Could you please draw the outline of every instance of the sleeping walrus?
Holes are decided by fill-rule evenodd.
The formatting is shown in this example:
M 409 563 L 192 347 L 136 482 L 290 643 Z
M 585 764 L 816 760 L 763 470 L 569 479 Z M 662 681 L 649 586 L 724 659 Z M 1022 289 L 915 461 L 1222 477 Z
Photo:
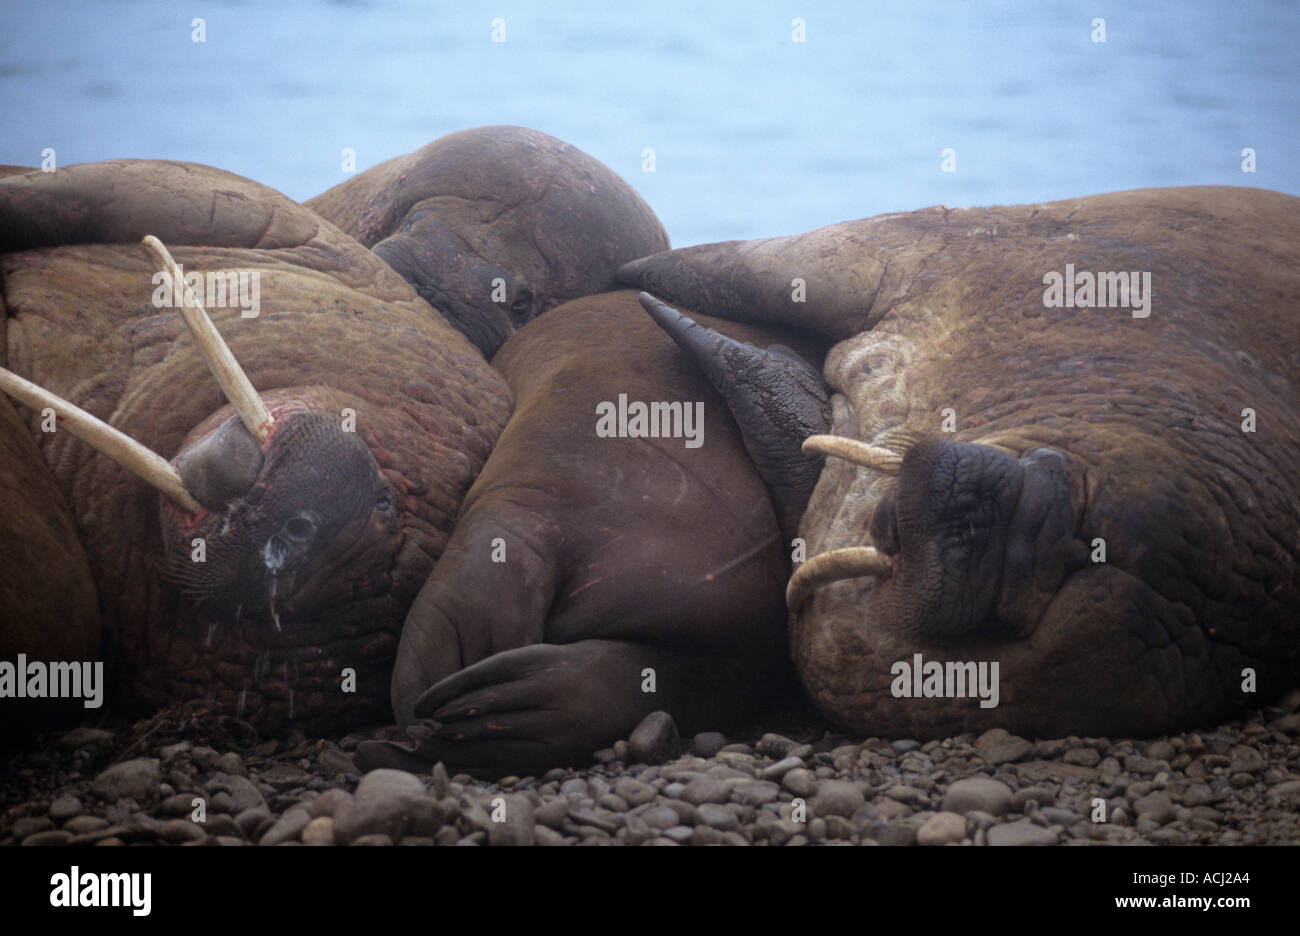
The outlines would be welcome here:
M 807 691 L 830 717 L 858 731 L 882 736 L 931 737 L 1001 727 L 1026 736 L 1159 734 L 1213 721 L 1300 683 L 1300 199 L 1253 188 L 1208 187 L 1131 191 L 1031 206 L 925 210 L 838 224 L 796 236 L 690 247 L 634 261 L 620 278 L 690 310 L 742 320 L 810 327 L 837 341 L 824 363 L 834 417 L 804 451 L 829 457 L 798 529 L 808 552 L 789 583 L 792 652 Z M 771 485 L 809 467 L 789 445 L 778 410 L 752 406 L 742 429 Z M 804 392 L 781 377 L 763 378 L 744 366 L 731 374 L 733 387 L 764 385 L 772 398 L 797 398 Z

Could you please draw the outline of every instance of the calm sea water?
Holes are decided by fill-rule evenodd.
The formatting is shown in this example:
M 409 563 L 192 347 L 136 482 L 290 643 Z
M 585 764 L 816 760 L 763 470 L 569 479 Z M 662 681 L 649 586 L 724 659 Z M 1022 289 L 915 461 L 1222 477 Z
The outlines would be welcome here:
M 1300 13 L 1295 2 L 953 2 L 645 2 L 623 7 L 597 2 L 257 2 L 154 3 L 101 0 L 30 3 L 4 0 L 0 20 L 0 162 L 38 165 L 44 148 L 54 147 L 59 165 L 117 157 L 171 158 L 208 163 L 251 177 L 302 200 L 343 180 L 341 150 L 354 149 L 359 170 L 456 130 L 496 122 L 532 126 L 578 145 L 624 175 L 656 209 L 676 245 L 790 233 L 845 219 L 934 205 L 1029 203 L 1133 187 L 1192 184 L 1254 185 L 1299 194 Z M 1242 173 L 1243 148 L 1256 151 L 1256 173 Z M 192 18 L 205 19 L 206 42 L 192 42 Z M 1106 42 L 1093 42 L 1095 17 L 1105 17 Z M 955 151 L 955 172 L 942 172 L 943 149 Z M 793 42 L 794 18 L 802 19 L 806 42 Z M 492 42 L 497 18 L 504 21 L 504 42 Z M 654 151 L 654 172 L 644 172 L 647 148 Z

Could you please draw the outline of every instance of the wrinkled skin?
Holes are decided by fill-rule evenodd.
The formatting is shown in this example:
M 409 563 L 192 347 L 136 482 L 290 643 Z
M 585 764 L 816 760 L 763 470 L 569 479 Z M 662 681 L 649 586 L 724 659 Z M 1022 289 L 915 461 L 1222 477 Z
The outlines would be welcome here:
M 575 147 L 539 131 L 510 126 L 489 126 L 452 133 L 414 152 L 377 165 L 304 203 L 375 251 L 490 359 L 514 331 L 561 303 L 614 288 L 619 264 L 669 248 L 668 237 L 650 208 L 619 175 Z
M 827 715 L 857 731 L 885 736 L 932 737 L 999 727 L 1027 736 L 1159 734 L 1212 722 L 1300 683 L 1300 199 L 1263 190 L 1209 187 L 1125 192 L 1032 206 L 968 209 L 935 208 L 836 225 L 793 237 L 692 247 L 637 261 L 620 271 L 621 279 L 692 311 L 812 328 L 836 340 L 823 369 L 833 396 L 833 433 L 906 454 L 897 478 L 829 457 L 799 528 L 812 555 L 872 543 L 889 557 L 889 574 L 823 583 L 791 617 L 791 647 L 805 687 Z M 1001 704 L 985 709 L 973 698 L 895 698 L 891 666 L 919 652 L 925 661 L 998 661 Z M 1153 290 L 1149 318 L 1134 318 L 1128 308 L 1046 308 L 1044 275 L 1076 271 L 1149 271 Z M 807 280 L 807 304 L 790 302 L 794 277 Z M 1244 670 L 1254 670 L 1255 692 L 1243 692 Z M 1247 407 L 1255 413 L 1255 432 L 1242 431 Z
M 449 539 L 457 510 L 509 414 L 510 392 L 473 347 L 372 252 L 279 193 L 228 173 L 193 164 L 124 160 L 7 177 L 0 182 L 0 269 L 6 325 L 4 365 L 89 411 L 175 463 L 201 493 L 205 510 L 192 516 L 66 432 L 40 433 L 38 414 L 24 412 L 26 438 L 5 437 L 38 453 L 75 526 L 98 601 L 71 609 L 60 625 L 78 632 L 102 631 L 110 706 L 141 708 L 186 698 L 208 698 L 267 731 L 295 721 L 309 730 L 375 720 L 386 711 L 391 663 L 407 609 Z M 138 243 L 144 234 L 158 235 L 186 271 L 236 270 L 260 273 L 260 316 L 244 319 L 237 303 L 207 308 L 277 421 L 263 449 L 238 425 L 175 309 L 152 305 L 154 267 Z M 3 489 L 7 519 L 31 496 L 27 484 Z M 340 691 L 344 667 L 355 669 L 356 692 Z M 194 538 L 206 540 L 206 563 L 192 562 Z M 343 431 L 348 409 L 355 411 L 355 432 Z M 25 640 L 6 622 L 7 644 Z M 15 459 L 34 472 L 30 455 Z
M 790 565 L 772 505 L 726 406 L 688 357 L 647 317 L 630 290 L 587 298 L 558 308 L 510 339 L 493 361 L 516 394 L 516 410 L 468 497 L 450 544 L 410 610 L 393 677 L 393 704 L 400 721 L 411 726 L 412 744 L 365 743 L 359 763 L 421 769 L 440 759 L 451 768 L 491 775 L 585 762 L 593 751 L 627 736 L 645 714 L 663 708 L 685 729 L 718 727 L 755 712 L 791 684 L 781 592 Z M 616 402 L 622 393 L 631 401 L 703 401 L 703 444 L 687 449 L 682 438 L 600 438 L 596 433 L 598 402 Z M 745 341 L 766 346 L 776 337 L 770 329 L 702 319 Z M 657 692 L 642 692 L 645 668 L 655 669 Z M 797 349 L 819 361 L 816 346 L 787 336 Z

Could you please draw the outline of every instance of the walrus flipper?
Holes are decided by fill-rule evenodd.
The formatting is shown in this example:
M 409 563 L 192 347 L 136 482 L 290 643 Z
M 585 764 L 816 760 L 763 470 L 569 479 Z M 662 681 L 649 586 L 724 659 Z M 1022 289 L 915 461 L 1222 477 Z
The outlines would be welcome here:
M 818 370 L 785 345 L 773 345 L 765 350 L 703 326 L 644 291 L 638 299 L 653 320 L 692 358 L 726 402 L 742 434 L 745 447 L 771 493 L 781 529 L 793 534 L 823 467 L 824 458 L 802 452 L 804 438 L 828 431 L 831 425 L 831 406 L 824 382 Z

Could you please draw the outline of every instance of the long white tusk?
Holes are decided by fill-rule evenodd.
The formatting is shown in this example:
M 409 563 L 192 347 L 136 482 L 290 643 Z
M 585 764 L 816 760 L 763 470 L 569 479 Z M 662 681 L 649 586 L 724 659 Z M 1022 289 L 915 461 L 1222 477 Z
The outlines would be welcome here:
M 797 610 L 819 585 L 831 581 L 864 576 L 884 576 L 892 571 L 891 559 L 870 546 L 841 548 L 818 554 L 798 566 L 788 584 L 786 594 L 787 608 L 792 611 Z
M 129 470 L 192 513 L 200 511 L 202 507 L 187 491 L 178 472 L 163 458 L 125 434 L 75 405 L 6 369 L 0 367 L 0 388 L 20 402 L 38 411 L 49 408 L 56 413 L 57 425 Z
M 881 473 L 893 475 L 900 473 L 903 457 L 889 450 L 846 437 L 830 435 L 815 435 L 807 438 L 802 445 L 802 450 L 807 454 L 832 455 L 846 460 L 852 463 L 873 469 Z
M 154 235 L 146 235 L 141 243 L 159 267 L 170 275 L 174 284 L 183 284 L 183 303 L 180 311 L 211 371 L 216 378 L 227 398 L 255 439 L 264 446 L 274 423 L 273 417 L 190 287 L 184 283 L 183 275 L 164 245 Z

